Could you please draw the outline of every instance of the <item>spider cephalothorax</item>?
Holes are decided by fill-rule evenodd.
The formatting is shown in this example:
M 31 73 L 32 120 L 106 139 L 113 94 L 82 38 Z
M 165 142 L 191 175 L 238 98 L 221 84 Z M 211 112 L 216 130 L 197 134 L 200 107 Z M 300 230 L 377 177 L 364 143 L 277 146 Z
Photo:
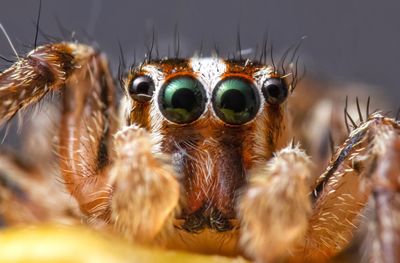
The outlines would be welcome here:
M 182 177 L 185 204 L 179 218 L 185 219 L 182 228 L 191 232 L 197 232 L 207 227 L 219 231 L 225 231 L 233 228 L 228 219 L 236 219 L 235 205 L 237 200 L 238 190 L 244 186 L 248 177 L 246 172 L 258 164 L 266 162 L 275 150 L 282 148 L 287 141 L 288 129 L 284 103 L 290 89 L 283 78 L 274 73 L 272 68 L 251 63 L 228 61 L 217 58 L 193 58 L 186 60 L 165 60 L 143 64 L 128 77 L 124 109 L 127 125 L 136 125 L 146 129 L 154 141 L 153 151 L 171 155 L 174 167 Z
M 291 129 L 287 107 L 293 90 L 293 75 L 280 72 L 273 66 L 246 60 L 235 61 L 216 58 L 166 59 L 146 62 L 130 70 L 124 82 L 124 95 L 120 109 L 120 121 L 116 118 L 115 87 L 104 56 L 87 46 L 74 43 L 60 43 L 39 47 L 0 74 L 0 123 L 12 118 L 18 111 L 41 100 L 49 92 L 61 91 L 61 102 L 57 146 L 59 170 L 70 193 L 78 203 L 82 215 L 72 214 L 67 206 L 61 206 L 52 213 L 38 215 L 37 211 L 51 211 L 52 203 L 43 199 L 30 185 L 35 184 L 44 185 L 43 170 L 25 169 L 6 153 L 1 154 L 0 175 L 0 195 L 6 202 L 0 203 L 0 221 L 9 225 L 22 222 L 58 221 L 62 218 L 80 218 L 99 229 L 110 230 L 136 243 L 186 249 L 205 253 L 240 254 L 259 261 L 270 262 L 286 259 L 300 262 L 326 261 L 341 251 L 348 245 L 360 223 L 360 218 L 369 199 L 371 200 L 377 226 L 372 232 L 373 247 L 371 259 L 381 259 L 387 257 L 378 250 L 385 249 L 390 259 L 396 258 L 399 250 L 399 171 L 400 153 L 399 124 L 397 120 L 375 113 L 363 117 L 359 106 L 360 123 L 353 122 L 354 129 L 333 155 L 325 171 L 321 176 L 315 175 L 310 159 L 293 140 L 294 134 L 298 140 L 303 138 L 299 126 Z M 48 188 L 55 200 L 62 199 L 56 189 Z M 330 122 L 321 128 L 325 134 Z M 20 208 L 9 210 L 9 203 Z M 302 115 L 292 109 L 293 114 Z

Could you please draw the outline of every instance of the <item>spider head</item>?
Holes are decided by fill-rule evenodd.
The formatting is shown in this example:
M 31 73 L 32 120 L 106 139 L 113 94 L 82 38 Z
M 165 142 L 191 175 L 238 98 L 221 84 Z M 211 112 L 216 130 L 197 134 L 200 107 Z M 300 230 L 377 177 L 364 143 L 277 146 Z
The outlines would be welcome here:
M 285 78 L 268 66 L 246 61 L 232 61 L 215 58 L 193 58 L 183 60 L 169 59 L 145 63 L 131 72 L 126 82 L 123 112 L 128 125 L 134 124 L 146 128 L 154 141 L 154 153 L 165 153 L 172 156 L 173 163 L 181 179 L 184 190 L 185 205 L 180 216 L 182 228 L 190 232 L 197 232 L 205 228 L 209 228 L 219 231 L 231 230 L 233 226 L 231 221 L 235 219 L 235 203 L 241 189 L 246 183 L 249 172 L 256 165 L 266 162 L 274 152 L 286 144 L 288 130 L 285 109 L 286 101 L 291 89 Z

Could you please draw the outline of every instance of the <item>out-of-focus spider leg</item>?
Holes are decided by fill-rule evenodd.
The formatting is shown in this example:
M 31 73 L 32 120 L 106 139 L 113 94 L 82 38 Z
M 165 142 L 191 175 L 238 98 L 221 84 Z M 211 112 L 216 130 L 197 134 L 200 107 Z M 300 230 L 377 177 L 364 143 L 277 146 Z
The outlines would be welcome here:
M 370 158 L 370 165 L 373 170 L 366 179 L 368 180 L 372 187 L 372 214 L 368 220 L 369 229 L 367 235 L 367 242 L 364 253 L 365 259 L 371 262 L 398 262 L 400 258 L 400 125 L 397 125 L 397 129 L 393 129 L 389 126 L 379 126 L 373 127 L 372 133 L 376 139 L 373 140 L 374 150 L 373 154 Z
M 0 74 L 0 124 L 11 118 L 20 110 L 40 100 L 48 93 L 61 90 L 63 103 L 60 130 L 59 152 L 61 163 L 62 174 L 69 190 L 79 203 L 82 211 L 91 216 L 98 216 L 107 217 L 107 211 L 103 210 L 100 212 L 95 209 L 101 203 L 106 203 L 106 196 L 110 197 L 110 192 L 101 191 L 107 187 L 107 179 L 104 175 L 103 168 L 108 166 L 110 148 L 108 147 L 114 127 L 115 107 L 114 96 L 115 88 L 106 61 L 100 54 L 90 47 L 84 45 L 71 43 L 48 44 L 33 50 L 24 58 L 19 60 L 11 67 Z
M 391 201 L 385 200 L 390 192 L 386 190 L 382 196 L 382 181 L 379 175 L 383 173 L 383 168 L 387 168 L 390 175 L 396 178 L 398 187 L 399 174 L 395 175 L 395 171 L 398 167 L 394 164 L 388 167 L 388 158 L 385 153 L 396 152 L 396 146 L 395 141 L 399 139 L 400 127 L 393 119 L 386 118 L 379 114 L 373 114 L 368 120 L 357 127 L 336 153 L 325 173 L 321 175 L 314 189 L 313 195 L 314 199 L 313 212 L 310 218 L 305 244 L 296 255 L 304 258 L 308 262 L 324 262 L 342 250 L 352 238 L 356 229 L 360 222 L 361 216 L 372 191 L 376 206 L 377 222 L 384 222 L 388 219 L 385 214 L 388 204 L 391 208 L 396 204 Z M 384 239 L 381 243 L 388 247 L 396 243 Z M 386 172 L 384 177 L 390 176 Z M 397 186 L 393 183 L 389 187 Z M 391 257 L 390 253 L 384 257 Z M 396 231 L 391 234 L 398 235 Z
M 76 204 L 62 188 L 62 184 L 57 183 L 48 176 L 44 176 L 34 163 L 25 160 L 10 151 L 2 150 L 0 153 L 0 227 L 46 222 L 56 222 L 66 224 L 75 224 L 79 223 L 81 215 Z
M 240 242 L 247 255 L 252 257 L 259 262 L 275 262 L 288 258 L 290 250 L 297 246 L 302 241 L 307 230 L 308 220 L 311 210 L 311 201 L 309 195 L 309 191 L 311 182 L 311 163 L 308 157 L 299 147 L 288 146 L 288 147 L 280 151 L 267 163 L 256 168 L 250 172 L 250 180 L 249 185 L 239 202 L 239 214 L 241 222 L 241 235 Z

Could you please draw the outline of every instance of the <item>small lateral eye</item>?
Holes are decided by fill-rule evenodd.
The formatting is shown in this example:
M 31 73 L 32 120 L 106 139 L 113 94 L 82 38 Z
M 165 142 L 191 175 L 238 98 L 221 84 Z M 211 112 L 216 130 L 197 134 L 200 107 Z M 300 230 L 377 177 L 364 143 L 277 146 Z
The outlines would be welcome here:
M 265 81 L 262 87 L 262 92 L 265 99 L 269 104 L 279 104 L 281 103 L 287 98 L 288 94 L 288 89 L 286 85 L 282 79 L 278 78 L 270 78 Z
M 155 88 L 155 86 L 153 80 L 148 76 L 142 75 L 144 76 L 139 76 L 134 79 L 129 86 L 128 90 L 131 97 L 135 100 L 139 102 L 145 102 L 150 101 L 154 92 Z

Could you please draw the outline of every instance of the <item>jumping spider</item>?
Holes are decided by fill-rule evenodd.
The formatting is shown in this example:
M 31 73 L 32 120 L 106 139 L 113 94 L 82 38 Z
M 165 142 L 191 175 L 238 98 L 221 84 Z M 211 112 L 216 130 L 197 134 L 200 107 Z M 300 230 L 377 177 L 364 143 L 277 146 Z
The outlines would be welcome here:
M 118 118 L 115 93 L 115 84 L 104 56 L 89 46 L 66 42 L 40 46 L 0 74 L 0 122 L 4 123 L 26 107 L 38 103 L 49 93 L 59 92 L 61 98 L 58 148 L 59 169 L 66 187 L 79 205 L 81 220 L 97 228 L 109 229 L 136 243 L 214 254 L 241 255 L 262 262 L 290 261 L 309 262 L 327 261 L 344 249 L 352 239 L 369 199 L 376 228 L 369 231 L 372 235 L 370 260 L 394 262 L 400 257 L 400 209 L 400 141 L 398 121 L 376 112 L 361 119 L 334 154 L 322 175 L 316 176 L 310 159 L 293 137 L 301 138 L 299 127 L 291 127 L 287 108 L 296 82 L 295 74 L 287 74 L 277 67 L 250 60 L 225 60 L 218 57 L 181 59 L 177 58 L 149 60 L 130 69 L 123 81 L 124 95 L 121 101 Z M 61 202 L 57 208 L 50 199 L 58 200 L 60 193 L 45 187 L 40 168 L 25 167 L 10 154 L 3 152 L 0 166 L 1 190 L 0 214 L 3 224 L 29 223 L 79 217 L 65 211 Z

